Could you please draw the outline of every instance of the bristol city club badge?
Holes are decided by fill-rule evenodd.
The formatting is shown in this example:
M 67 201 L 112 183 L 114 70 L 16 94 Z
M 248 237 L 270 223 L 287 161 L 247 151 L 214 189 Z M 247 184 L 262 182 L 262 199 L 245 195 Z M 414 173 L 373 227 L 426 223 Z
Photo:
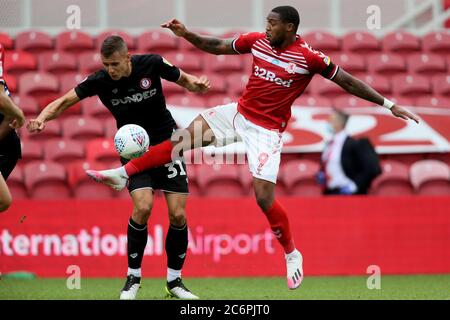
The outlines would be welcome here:
M 151 86 L 151 82 L 150 79 L 146 78 L 143 78 L 142 80 L 141 78 L 140 85 L 142 89 L 147 89 Z
M 296 64 L 291 62 L 292 63 L 290 63 L 286 66 L 285 71 L 289 73 L 290 74 L 294 74 L 295 72 L 295 70 Z

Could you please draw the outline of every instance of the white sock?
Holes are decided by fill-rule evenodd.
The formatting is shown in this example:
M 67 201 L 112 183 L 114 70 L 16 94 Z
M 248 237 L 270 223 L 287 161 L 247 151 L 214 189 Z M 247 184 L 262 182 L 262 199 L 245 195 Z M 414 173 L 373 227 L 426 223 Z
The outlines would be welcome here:
M 136 277 L 141 277 L 141 268 L 137 269 L 128 268 L 127 276 L 128 275 L 132 275 Z
M 298 255 L 298 253 L 299 253 L 297 249 L 294 249 L 291 253 L 287 254 L 285 254 L 286 259 L 287 258 L 289 257 Z
M 129 178 L 129 177 L 126 171 L 124 166 L 120 166 L 122 167 L 117 168 L 118 171 L 121 176 L 123 176 L 127 178 Z
M 179 277 L 181 278 L 181 270 L 176 270 L 169 268 L 167 270 L 167 281 L 169 282 L 174 280 Z

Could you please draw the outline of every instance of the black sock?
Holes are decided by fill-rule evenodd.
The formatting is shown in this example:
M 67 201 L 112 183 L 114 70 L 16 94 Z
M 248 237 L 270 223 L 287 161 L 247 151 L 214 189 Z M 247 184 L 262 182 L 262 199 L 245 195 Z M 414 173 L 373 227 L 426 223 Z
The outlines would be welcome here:
M 147 243 L 148 235 L 147 224 L 141 225 L 135 222 L 130 218 L 128 226 L 127 236 L 128 242 L 127 246 L 128 248 L 128 267 L 133 269 L 137 269 L 141 268 L 142 261 L 145 247 Z
M 177 227 L 170 224 L 167 234 L 165 247 L 168 260 L 168 268 L 176 270 L 181 270 L 183 266 L 185 259 L 187 249 L 188 245 L 188 229 L 186 223 L 183 227 Z

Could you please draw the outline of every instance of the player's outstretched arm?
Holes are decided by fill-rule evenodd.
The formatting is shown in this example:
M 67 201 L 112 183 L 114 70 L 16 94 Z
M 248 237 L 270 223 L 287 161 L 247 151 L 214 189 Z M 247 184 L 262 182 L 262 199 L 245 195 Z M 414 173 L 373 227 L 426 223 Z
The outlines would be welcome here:
M 205 76 L 196 77 L 196 76 L 186 73 L 181 70 L 180 71 L 181 74 L 179 80 L 175 82 L 181 86 L 192 92 L 201 93 L 205 93 L 209 90 L 210 86 L 210 83 L 207 77 Z
M 1 86 L 0 93 L 0 112 L 6 117 L 8 121 L 3 121 L 8 124 L 8 126 L 12 128 L 19 128 L 23 126 L 25 122 L 24 112 L 16 105 L 4 91 L 3 87 Z
M 50 103 L 43 109 L 36 119 L 32 119 L 28 122 L 27 126 L 28 132 L 38 132 L 42 131 L 45 127 L 45 123 L 58 117 L 60 114 L 71 106 L 80 101 L 74 89 L 72 89 L 66 93 L 66 94 Z
M 239 54 L 232 48 L 232 43 L 233 39 L 221 39 L 212 37 L 204 36 L 194 33 L 188 30 L 181 22 L 176 19 L 173 19 L 161 25 L 161 27 L 170 29 L 176 36 L 184 38 L 198 48 L 209 53 L 218 55 L 225 54 Z
M 419 124 L 419 118 L 405 109 L 401 107 L 394 104 L 386 99 L 370 86 L 359 79 L 351 75 L 345 71 L 341 68 L 339 68 L 338 72 L 332 81 L 339 85 L 345 90 L 351 94 L 371 102 L 375 103 L 379 105 L 384 106 L 390 110 L 394 116 L 401 118 L 405 120 L 412 120 Z

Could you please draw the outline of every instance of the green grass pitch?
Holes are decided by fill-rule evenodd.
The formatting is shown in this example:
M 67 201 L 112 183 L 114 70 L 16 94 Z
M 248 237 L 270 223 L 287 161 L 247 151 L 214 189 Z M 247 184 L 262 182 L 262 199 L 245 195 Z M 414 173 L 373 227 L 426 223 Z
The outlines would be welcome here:
M 336 299 L 357 299 L 370 300 L 383 299 L 387 300 L 396 299 L 435 299 L 446 300 L 450 299 L 450 274 L 444 275 L 381 276 L 381 289 L 375 289 L 369 290 L 366 285 L 367 277 L 358 276 L 306 277 L 300 288 L 292 291 L 288 290 L 284 278 L 185 278 L 184 283 L 191 291 L 206 300 L 289 300 L 293 299 L 302 300 L 319 299 L 323 300 Z M 81 288 L 69 290 L 66 285 L 66 279 L 46 279 L 40 278 L 27 280 L 4 277 L 0 281 L 0 300 L 13 299 L 46 299 L 50 300 L 71 299 L 103 300 L 118 299 L 119 292 L 124 283 L 124 279 L 81 278 Z M 165 299 L 164 285 L 166 279 L 144 278 L 139 292 L 138 299 L 158 300 Z

